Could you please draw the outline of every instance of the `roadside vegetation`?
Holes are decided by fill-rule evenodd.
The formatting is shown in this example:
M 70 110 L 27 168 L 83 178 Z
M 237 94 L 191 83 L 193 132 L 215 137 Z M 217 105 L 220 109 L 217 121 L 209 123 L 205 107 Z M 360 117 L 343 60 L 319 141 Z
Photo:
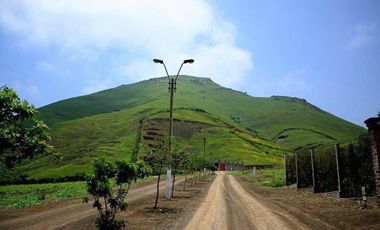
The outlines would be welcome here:
M 60 200 L 71 197 L 80 197 L 86 195 L 86 183 L 83 181 L 79 181 L 77 182 L 49 183 L 43 184 L 14 185 L 10 185 L 0 186 L 0 208 L 18 208 L 41 204 L 45 202 L 52 201 Z
M 257 169 L 255 175 L 253 175 L 253 171 L 251 170 L 237 171 L 230 173 L 237 176 L 243 176 L 249 180 L 251 182 L 258 185 L 268 187 L 277 187 L 284 186 L 285 181 L 284 178 L 284 168 L 280 167 L 274 167 L 276 168 L 271 168 Z

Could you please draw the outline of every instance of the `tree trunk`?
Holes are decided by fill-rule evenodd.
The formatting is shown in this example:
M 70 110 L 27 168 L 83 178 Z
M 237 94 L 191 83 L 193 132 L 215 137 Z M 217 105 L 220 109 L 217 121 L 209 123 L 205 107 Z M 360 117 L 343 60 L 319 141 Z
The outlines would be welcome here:
M 172 187 L 172 197 L 174 197 L 174 190 L 175 180 L 175 176 L 177 175 L 173 174 Z
M 160 178 L 161 174 L 158 175 L 157 184 L 156 195 L 155 204 L 154 208 L 158 208 L 157 207 L 159 195 L 159 188 Z

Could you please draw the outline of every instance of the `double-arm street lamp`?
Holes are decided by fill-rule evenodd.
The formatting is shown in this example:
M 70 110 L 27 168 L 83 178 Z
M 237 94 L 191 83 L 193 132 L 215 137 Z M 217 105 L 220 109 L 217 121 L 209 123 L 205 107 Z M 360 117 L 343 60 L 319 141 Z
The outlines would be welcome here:
M 192 59 L 187 59 L 182 62 L 180 67 L 175 77 L 173 76 L 171 77 L 168 72 L 167 68 L 163 60 L 157 59 L 153 59 L 154 62 L 163 65 L 168 78 L 169 89 L 170 95 L 170 100 L 169 121 L 169 136 L 168 151 L 171 158 L 172 150 L 172 146 L 173 126 L 173 107 L 174 93 L 176 90 L 176 81 L 182 68 L 184 64 L 191 64 L 195 61 Z M 172 195 L 171 192 L 172 191 L 171 186 L 171 168 L 169 165 L 168 174 L 166 192 L 166 199 L 170 199 Z

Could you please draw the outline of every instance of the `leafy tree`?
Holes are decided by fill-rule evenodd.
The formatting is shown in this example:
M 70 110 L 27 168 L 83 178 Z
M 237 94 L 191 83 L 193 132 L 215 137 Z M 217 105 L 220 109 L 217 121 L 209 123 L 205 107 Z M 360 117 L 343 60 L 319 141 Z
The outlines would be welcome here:
M 377 115 L 380 119 L 380 110 Z
M 96 220 L 96 226 L 100 229 L 122 229 L 125 225 L 125 220 L 116 220 L 115 217 L 118 211 L 123 211 L 128 207 L 124 200 L 130 188 L 131 184 L 140 178 L 145 178 L 149 173 L 149 171 L 143 162 L 131 163 L 124 161 L 117 161 L 115 165 L 103 159 L 99 160 L 96 160 L 94 164 L 95 171 L 95 175 L 91 177 L 87 180 L 87 190 L 94 200 L 93 208 L 97 208 L 100 216 Z M 116 177 L 116 194 L 114 194 L 113 189 L 109 180 L 112 177 Z M 88 202 L 88 197 L 86 197 L 84 202 Z
M 212 162 L 208 161 L 207 160 L 205 167 L 205 168 L 209 170 L 214 171 L 218 170 L 217 166 Z
M 50 138 L 47 133 L 47 126 L 41 121 L 36 118 L 37 110 L 25 100 L 21 101 L 14 90 L 5 86 L 4 88 L 0 89 L 0 155 L 1 159 L 8 168 L 14 166 L 14 163 L 19 163 L 22 159 L 31 158 L 39 154 L 46 154 L 49 146 L 47 142 L 51 139 Z
M 168 163 L 169 159 L 168 150 L 165 145 L 164 141 L 160 139 L 158 139 L 156 143 L 156 145 L 151 152 L 147 153 L 143 156 L 143 158 L 146 163 L 152 170 L 153 175 L 156 175 L 157 177 L 156 195 L 154 208 L 157 208 L 159 193 L 159 188 L 160 178 L 164 168 Z
M 181 152 L 177 151 L 175 151 L 174 153 L 173 151 L 171 163 L 173 179 L 172 182 L 172 195 L 174 198 L 174 190 L 176 174 L 178 174 L 181 170 L 184 171 L 187 167 L 188 162 L 189 164 L 188 158 L 188 154 L 182 151 Z M 187 178 L 184 179 L 187 180 Z

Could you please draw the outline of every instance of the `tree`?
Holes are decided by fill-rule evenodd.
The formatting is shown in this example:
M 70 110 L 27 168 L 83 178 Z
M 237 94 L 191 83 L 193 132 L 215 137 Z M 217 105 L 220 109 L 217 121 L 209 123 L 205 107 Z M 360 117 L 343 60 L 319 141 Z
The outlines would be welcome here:
M 156 145 L 149 153 L 145 153 L 144 157 L 143 158 L 147 165 L 151 168 L 153 175 L 157 175 L 156 195 L 154 208 L 157 208 L 158 201 L 159 195 L 159 188 L 160 178 L 164 168 L 167 164 L 169 160 L 168 150 L 165 145 L 164 141 L 160 139 L 158 139 L 156 143 Z
M 93 208 L 97 208 L 100 216 L 96 220 L 96 225 L 98 229 L 122 229 L 125 225 L 125 220 L 114 220 L 118 211 L 123 211 L 128 207 L 124 200 L 127 195 L 131 185 L 135 181 L 140 178 L 145 178 L 150 172 L 143 162 L 131 163 L 124 161 L 117 161 L 116 166 L 110 162 L 100 159 L 102 160 L 96 160 L 94 164 L 95 171 L 95 175 L 91 177 L 87 180 L 87 190 L 94 200 Z M 109 180 L 112 177 L 116 177 L 116 195 L 114 195 L 112 187 Z M 86 197 L 84 202 L 88 202 L 88 197 Z
M 380 119 L 380 110 L 377 115 Z
M 41 121 L 36 118 L 37 110 L 25 100 L 21 101 L 14 90 L 7 87 L 0 89 L 0 155 L 1 159 L 8 168 L 13 167 L 15 163 L 19 163 L 22 159 L 31 158 L 39 154 L 47 154 L 49 146 L 47 142 L 51 139 L 50 138 L 47 133 L 48 127 Z
M 174 190 L 176 174 L 178 174 L 181 170 L 185 170 L 187 166 L 188 160 L 188 156 L 185 152 L 181 151 L 182 152 L 176 151 L 172 153 L 172 159 L 171 163 L 173 179 L 172 182 L 172 195 L 174 198 Z M 186 182 L 187 178 L 185 178 L 185 180 Z

